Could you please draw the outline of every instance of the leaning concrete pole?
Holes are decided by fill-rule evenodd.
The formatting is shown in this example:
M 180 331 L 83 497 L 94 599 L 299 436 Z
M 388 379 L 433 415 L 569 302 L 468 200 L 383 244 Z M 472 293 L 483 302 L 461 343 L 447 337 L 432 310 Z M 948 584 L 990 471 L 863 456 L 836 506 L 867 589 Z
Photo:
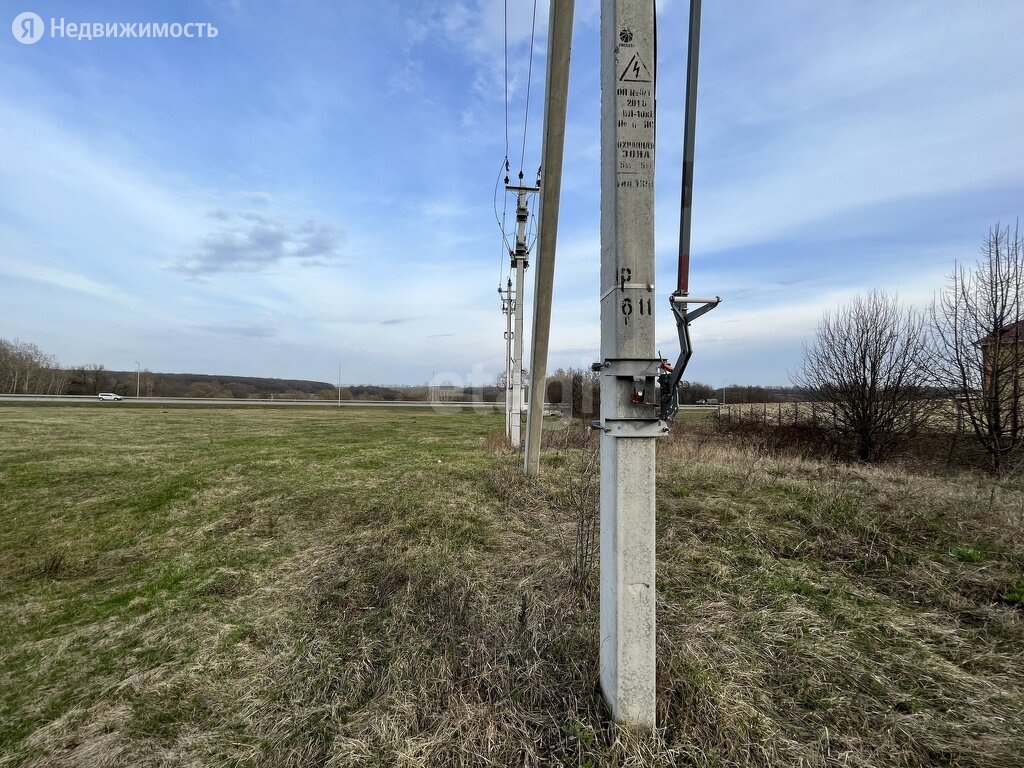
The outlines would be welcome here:
M 600 684 L 615 721 L 647 729 L 655 725 L 655 439 L 667 430 L 658 416 L 654 383 L 662 361 L 655 359 L 654 284 L 654 51 L 654 4 L 649 0 L 601 0 L 601 363 L 594 366 L 601 371 L 600 553 Z
M 549 13 L 548 52 L 541 175 L 540 212 L 538 232 L 538 250 L 533 311 L 533 333 L 529 371 L 530 381 L 524 466 L 527 476 L 536 476 L 539 472 L 541 434 L 543 425 L 543 405 L 545 397 L 551 309 L 567 103 L 568 80 L 574 10 L 574 0 L 552 0 Z

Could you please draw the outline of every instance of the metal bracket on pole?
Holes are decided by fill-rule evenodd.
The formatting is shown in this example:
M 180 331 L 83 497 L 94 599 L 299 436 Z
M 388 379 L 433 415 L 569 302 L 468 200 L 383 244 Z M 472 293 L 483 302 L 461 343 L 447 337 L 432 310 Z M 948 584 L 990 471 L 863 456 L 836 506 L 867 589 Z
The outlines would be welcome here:
M 689 324 L 694 320 L 712 310 L 720 304 L 721 298 L 717 296 L 713 298 L 691 297 L 675 293 L 670 298 L 670 306 L 675 317 L 680 345 L 680 354 L 674 366 L 670 367 L 663 364 L 665 372 L 659 375 L 660 399 L 659 415 L 664 422 L 672 422 L 679 408 L 678 391 L 684 372 L 693 352 L 689 332 Z M 690 304 L 701 304 L 697 309 L 687 310 Z
M 653 377 L 660 374 L 664 361 L 656 358 L 652 359 L 642 358 L 611 358 L 599 363 L 595 363 L 591 366 L 592 370 L 606 376 L 613 376 L 623 378 L 630 378 Z
M 624 438 L 655 438 L 665 436 L 669 430 L 668 426 L 663 420 L 629 419 L 614 419 L 606 418 L 603 423 L 598 422 L 598 427 L 605 433 L 615 437 Z
M 630 380 L 632 396 L 628 405 L 637 406 L 648 406 L 652 408 L 651 416 L 605 418 L 601 421 L 594 422 L 593 426 L 614 437 L 635 438 L 663 437 L 668 431 L 668 424 L 657 416 L 653 410 L 658 404 L 650 402 L 654 387 L 654 382 L 662 373 L 665 368 L 665 361 L 658 358 L 611 358 L 593 364 L 590 368 L 604 376 Z
M 678 391 L 683 374 L 692 354 L 689 327 L 691 322 L 717 306 L 721 301 L 720 297 L 708 298 L 689 296 L 689 279 L 695 142 L 701 8 L 701 0 L 690 0 L 690 7 L 684 121 L 683 163 L 681 185 L 677 289 L 670 298 L 670 306 L 675 317 L 680 345 L 680 354 L 674 367 L 665 366 L 666 372 L 659 377 L 660 396 L 660 417 L 669 423 L 679 410 Z M 702 305 L 690 311 L 689 305 Z

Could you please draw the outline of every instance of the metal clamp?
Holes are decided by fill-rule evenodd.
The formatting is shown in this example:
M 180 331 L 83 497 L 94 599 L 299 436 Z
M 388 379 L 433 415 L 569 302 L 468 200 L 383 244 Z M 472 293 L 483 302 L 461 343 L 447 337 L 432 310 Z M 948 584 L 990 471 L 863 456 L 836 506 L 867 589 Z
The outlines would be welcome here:
M 615 437 L 626 438 L 653 438 L 661 437 L 668 433 L 669 427 L 667 423 L 659 419 L 654 420 L 642 419 L 615 419 L 607 418 L 602 422 L 595 422 L 595 428 L 601 429 L 604 433 Z
M 597 362 L 592 365 L 592 370 L 603 375 L 621 378 L 648 378 L 658 376 L 661 372 L 665 361 L 657 358 L 610 358 L 601 362 Z
M 603 301 L 616 290 L 642 290 L 652 294 L 655 286 L 651 283 L 640 283 L 624 282 L 613 285 L 601 294 L 599 301 Z

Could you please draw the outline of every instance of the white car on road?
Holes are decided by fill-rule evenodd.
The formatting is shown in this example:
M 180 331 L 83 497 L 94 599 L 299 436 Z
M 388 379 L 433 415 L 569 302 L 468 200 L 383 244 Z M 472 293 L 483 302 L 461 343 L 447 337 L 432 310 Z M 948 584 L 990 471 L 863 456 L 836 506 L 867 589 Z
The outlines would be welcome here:
M 102 392 L 97 395 L 98 399 L 102 401 L 117 401 L 124 400 L 122 396 L 114 393 Z

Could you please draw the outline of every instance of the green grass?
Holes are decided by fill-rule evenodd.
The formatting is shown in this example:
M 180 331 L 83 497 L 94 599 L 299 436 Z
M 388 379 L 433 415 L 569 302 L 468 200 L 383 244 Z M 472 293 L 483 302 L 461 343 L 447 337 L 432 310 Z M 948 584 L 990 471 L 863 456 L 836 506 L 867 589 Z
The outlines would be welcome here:
M 774 457 L 730 447 L 699 423 L 687 422 L 659 445 L 658 574 L 659 729 L 639 735 L 610 724 L 596 688 L 598 635 L 595 564 L 574 561 L 575 525 L 595 514 L 596 482 L 586 435 L 550 432 L 539 484 L 520 478 L 517 457 L 500 449 L 500 415 L 394 409 L 10 407 L 0 408 L 0 765 L 255 765 L 1020 765 L 1024 747 L 1022 498 L 1019 488 L 965 475 L 948 479 Z
M 958 561 L 970 563 L 981 563 L 986 559 L 984 551 L 973 546 L 964 545 L 956 548 L 953 553 Z

